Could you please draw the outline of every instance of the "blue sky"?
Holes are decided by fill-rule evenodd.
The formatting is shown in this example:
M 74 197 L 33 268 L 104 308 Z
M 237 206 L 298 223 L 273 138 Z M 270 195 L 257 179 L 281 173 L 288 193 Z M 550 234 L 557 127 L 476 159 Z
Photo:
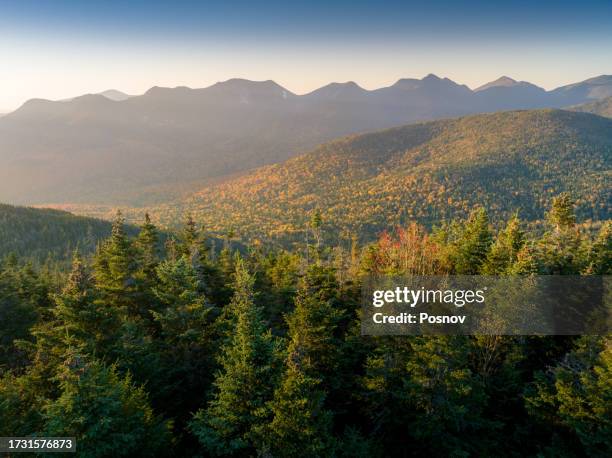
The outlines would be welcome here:
M 501 4 L 489 1 L 351 1 L 268 2 L 226 1 L 213 2 L 97 1 L 61 1 L 0 0 L 0 110 L 14 109 L 30 97 L 57 99 L 112 88 L 140 94 L 153 85 L 202 87 L 227 78 L 272 79 L 296 93 L 304 93 L 329 82 L 353 80 L 367 88 L 385 86 L 402 77 L 421 77 L 431 72 L 474 87 L 503 75 L 530 81 L 547 89 L 612 71 L 612 1 L 565 2 L 561 1 L 506 1 Z

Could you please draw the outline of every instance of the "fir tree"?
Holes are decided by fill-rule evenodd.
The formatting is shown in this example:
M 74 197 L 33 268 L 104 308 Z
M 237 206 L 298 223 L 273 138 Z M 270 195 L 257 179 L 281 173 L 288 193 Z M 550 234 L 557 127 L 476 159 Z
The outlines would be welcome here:
M 190 258 L 195 247 L 196 242 L 199 237 L 199 233 L 196 222 L 194 220 L 191 214 L 189 214 L 185 222 L 184 222 L 182 231 L 180 232 L 178 248 L 179 254 Z
M 261 309 L 255 305 L 253 287 L 254 278 L 247 270 L 243 260 L 239 260 L 236 269 L 236 291 L 232 304 L 235 321 L 235 328 L 229 340 L 224 346 L 220 359 L 221 369 L 214 380 L 214 395 L 207 408 L 197 412 L 191 424 L 191 429 L 208 453 L 214 456 L 242 456 L 254 454 L 264 446 L 257 432 L 257 426 L 269 420 L 270 413 L 267 406 L 272 397 L 277 370 L 275 344 L 270 332 L 266 330 L 262 317 Z
M 134 386 L 129 376 L 121 378 L 114 367 L 108 367 L 95 360 L 89 361 L 78 353 L 72 355 L 66 360 L 58 377 L 61 389 L 60 397 L 48 403 L 44 412 L 46 423 L 44 434 L 50 436 L 69 436 L 77 438 L 79 456 L 90 457 L 127 456 L 149 456 L 166 453 L 166 448 L 169 444 L 169 424 L 155 416 L 148 402 L 147 396 L 143 389 Z
M 159 234 L 155 225 L 151 223 L 151 220 L 148 213 L 146 213 L 144 222 L 141 228 L 135 243 L 137 250 L 138 265 L 145 278 L 149 283 L 155 280 L 155 269 L 160 260 L 159 239 Z
M 332 412 L 324 408 L 325 393 L 322 389 L 320 380 L 314 377 L 309 376 L 301 363 L 305 351 L 299 348 L 294 347 L 290 352 L 287 359 L 286 368 L 280 387 L 276 390 L 271 407 L 273 418 L 267 429 L 264 440 L 267 441 L 267 448 L 271 451 L 273 456 L 286 457 L 309 456 L 318 457 L 333 456 L 334 450 L 334 440 L 331 432 L 332 422 Z
M 157 267 L 158 283 L 153 292 L 163 306 L 162 311 L 152 313 L 160 328 L 162 351 L 168 366 L 168 370 L 172 375 L 169 379 L 175 378 L 177 384 L 182 381 L 182 390 L 205 381 L 211 375 L 206 372 L 211 366 L 210 355 L 212 351 L 210 340 L 212 336 L 211 322 L 213 317 L 211 313 L 212 309 L 206 302 L 205 297 L 201 294 L 197 275 L 185 256 L 176 261 L 164 261 Z
M 589 251 L 588 256 L 588 266 L 586 272 L 587 274 L 604 275 L 608 275 L 612 274 L 612 221 L 608 221 L 603 223 L 598 234 Z
M 451 258 L 454 265 L 455 273 L 461 275 L 474 275 L 479 273 L 483 264 L 487 257 L 492 240 L 487 213 L 481 208 L 471 213 L 469 218 L 466 223 L 462 226 L 454 243 Z
M 560 363 L 546 372 L 538 372 L 535 383 L 527 388 L 525 397 L 528 410 L 533 416 L 546 424 L 551 430 L 552 442 L 541 446 L 542 451 L 550 453 L 560 448 L 571 454 L 581 455 L 581 447 L 588 457 L 609 457 L 612 453 L 612 375 L 612 344 L 609 337 L 584 336 L 578 340 L 575 349 L 567 354 Z M 577 438 L 582 447 L 571 440 Z
M 13 263 L 5 263 L 5 267 L 0 268 L 0 374 L 4 368 L 14 369 L 26 365 L 27 361 L 15 345 L 16 340 L 29 340 L 30 334 L 29 329 L 39 320 L 39 313 L 36 301 L 29 298 L 21 290 L 19 275 Z
M 335 292 L 332 285 L 337 285 L 331 269 L 326 269 L 313 265 L 306 276 L 295 300 L 295 310 L 287 317 L 288 333 L 290 339 L 289 348 L 289 353 L 293 355 L 300 355 L 299 367 L 309 376 L 329 378 L 336 373 L 336 367 L 339 342 L 334 334 L 338 323 L 342 316 L 340 309 L 334 307 L 333 302 Z
M 310 296 L 302 290 L 296 299 L 296 307 L 287 319 L 289 331 L 289 344 L 285 366 L 285 372 L 280 386 L 276 391 L 271 407 L 274 418 L 269 426 L 268 442 L 274 456 L 333 456 L 333 437 L 331 433 L 332 417 L 331 412 L 325 409 L 324 403 L 326 395 L 322 388 L 321 377 L 330 378 L 336 369 L 337 343 L 334 338 L 335 322 L 340 314 L 331 307 L 328 301 L 321 302 L 316 296 Z M 318 268 L 312 265 L 310 270 Z M 308 288 L 315 287 L 309 283 Z
M 539 262 L 542 266 L 543 273 L 559 275 L 578 275 L 586 268 L 588 249 L 583 238 L 575 224 L 574 204 L 568 194 L 562 194 L 553 200 L 552 208 L 548 215 L 547 220 L 550 228 L 538 242 L 538 256 Z
M 525 235 L 520 226 L 520 221 L 516 213 L 509 221 L 504 229 L 499 233 L 488 254 L 487 259 L 483 267 L 483 273 L 492 275 L 505 273 L 517 260 L 518 253 L 523 247 L 525 243 Z
M 547 214 L 547 218 L 550 224 L 554 227 L 556 231 L 559 231 L 571 228 L 576 224 L 576 218 L 574 212 L 575 203 L 568 193 L 563 193 L 553 198 L 551 211 Z
M 108 305 L 123 309 L 133 316 L 143 312 L 136 302 L 137 293 L 136 282 L 134 276 L 136 269 L 135 255 L 132 244 L 125 231 L 123 218 L 120 212 L 117 212 L 117 216 L 113 224 L 110 239 L 104 244 L 96 255 L 94 274 L 97 285 L 103 293 L 102 298 Z

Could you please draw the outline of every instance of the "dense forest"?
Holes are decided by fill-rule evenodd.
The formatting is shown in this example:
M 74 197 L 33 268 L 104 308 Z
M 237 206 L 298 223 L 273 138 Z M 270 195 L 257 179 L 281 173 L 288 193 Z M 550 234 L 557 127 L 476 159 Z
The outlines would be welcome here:
M 527 222 L 541 222 L 556 193 L 569 192 L 576 198 L 578 215 L 582 221 L 596 221 L 610 218 L 611 212 L 612 120 L 590 114 L 556 110 L 533 110 L 480 115 L 411 125 L 344 138 L 323 145 L 311 153 L 206 187 L 199 192 L 170 204 L 147 208 L 125 208 L 125 214 L 129 221 L 141 221 L 146 211 L 156 223 L 172 227 L 189 213 L 205 224 L 209 231 L 222 236 L 233 230 L 241 239 L 274 241 L 285 247 L 304 242 L 308 234 L 303 231 L 310 211 L 319 208 L 326 223 L 328 242 L 335 244 L 357 232 L 363 242 L 372 240 L 387 227 L 416 221 L 428 228 L 457 217 L 466 218 L 474 205 L 484 205 L 495 223 L 506 220 L 517 210 Z M 82 206 L 68 209 L 84 214 L 112 219 L 112 208 L 101 212 L 99 207 Z
M 49 209 L 39 209 L 24 207 L 17 207 L 4 204 L 0 204 L 0 257 L 7 254 L 11 253 L 40 262 L 48 260 L 70 260 L 75 249 L 84 254 L 89 254 L 94 252 L 99 241 L 107 237 L 111 229 L 111 222 L 77 216 L 61 211 Z M 134 235 L 136 227 L 126 227 L 127 232 Z
M 408 222 L 365 246 L 354 237 L 350 245 L 327 244 L 325 211 L 313 210 L 305 218 L 310 240 L 290 251 L 271 249 L 254 242 L 248 250 L 237 250 L 229 236 L 221 247 L 210 243 L 209 229 L 189 217 L 181 229 L 162 243 L 159 230 L 147 216 L 136 235 L 127 232 L 122 215 L 117 215 L 109 235 L 90 257 L 76 250 L 70 270 L 53 272 L 35 268 L 14 255 L 4 257 L 0 265 L 0 436 L 76 436 L 78 456 L 266 456 L 270 457 L 497 456 L 612 457 L 612 341 L 609 336 L 555 337 L 519 336 L 361 337 L 360 333 L 361 280 L 370 273 L 531 275 L 536 274 L 609 275 L 612 271 L 612 223 L 605 220 L 596 233 L 581 231 L 571 198 L 566 193 L 552 199 L 542 233 L 530 233 L 516 214 L 495 230 L 484 207 L 473 209 L 467 217 L 428 228 Z

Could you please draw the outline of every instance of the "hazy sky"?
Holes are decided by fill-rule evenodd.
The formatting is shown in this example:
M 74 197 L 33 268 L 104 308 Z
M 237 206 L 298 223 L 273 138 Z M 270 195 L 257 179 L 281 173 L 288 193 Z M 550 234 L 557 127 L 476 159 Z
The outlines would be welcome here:
M 57 99 L 113 88 L 138 95 L 153 85 L 202 87 L 234 76 L 257 80 L 272 79 L 295 93 L 304 93 L 332 81 L 355 81 L 367 89 L 388 85 L 403 77 L 422 77 L 431 72 L 474 87 L 503 75 L 532 82 L 548 89 L 601 74 L 612 74 L 612 1 L 503 1 L 392 1 L 354 1 L 312 0 L 307 2 L 253 1 L 130 1 L 0 0 L 0 112 L 17 108 L 24 100 L 35 97 Z

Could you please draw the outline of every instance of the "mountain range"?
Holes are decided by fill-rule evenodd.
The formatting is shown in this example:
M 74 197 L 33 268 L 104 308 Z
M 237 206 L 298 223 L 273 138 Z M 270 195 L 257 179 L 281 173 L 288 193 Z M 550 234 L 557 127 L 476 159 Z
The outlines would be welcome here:
M 210 231 L 221 235 L 233 230 L 246 239 L 258 238 L 286 243 L 304 241 L 312 211 L 319 208 L 327 234 L 337 236 L 351 232 L 370 239 L 379 232 L 412 220 L 430 227 L 444 220 L 466 215 L 478 205 L 487 208 L 493 221 L 504 220 L 517 210 L 524 221 L 541 220 L 555 195 L 568 191 L 576 200 L 580 219 L 597 221 L 610 218 L 612 211 L 612 119 L 585 113 L 551 109 L 503 112 L 421 123 L 338 139 L 281 164 L 266 166 L 220 183 L 209 185 L 188 197 L 166 204 L 142 209 L 126 208 L 125 212 L 133 221 L 142 220 L 145 210 L 164 226 L 178 225 L 189 213 Z M 82 213 L 104 217 L 111 217 L 112 207 L 67 207 Z
M 531 84 L 504 77 L 474 90 L 445 78 L 429 75 L 422 79 L 401 79 L 391 86 L 373 90 L 365 90 L 353 82 L 330 84 L 305 95 L 296 95 L 272 81 L 257 82 L 239 79 L 228 80 L 202 89 L 153 87 L 143 95 L 133 96 L 115 92 L 85 95 L 66 101 L 30 100 L 17 110 L 0 118 L 0 201 L 24 204 L 59 203 L 64 202 L 114 204 L 137 206 L 163 203 L 238 173 L 267 164 L 278 163 L 340 136 L 429 120 L 504 110 L 570 106 L 599 100 L 612 95 L 612 76 L 605 75 L 548 91 Z

